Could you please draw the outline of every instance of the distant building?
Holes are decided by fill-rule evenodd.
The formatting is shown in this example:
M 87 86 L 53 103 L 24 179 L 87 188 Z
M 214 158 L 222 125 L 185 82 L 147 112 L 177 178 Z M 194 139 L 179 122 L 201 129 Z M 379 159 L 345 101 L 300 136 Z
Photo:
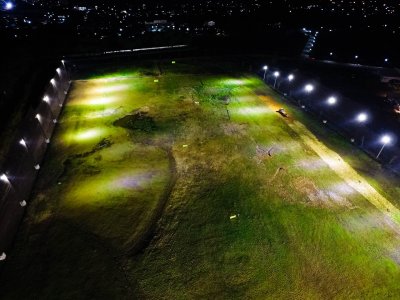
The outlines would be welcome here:
M 174 27 L 174 23 L 170 22 L 169 22 L 166 20 L 155 20 L 151 22 L 145 22 L 146 31 L 149 32 L 164 32 L 170 30 L 172 30 Z

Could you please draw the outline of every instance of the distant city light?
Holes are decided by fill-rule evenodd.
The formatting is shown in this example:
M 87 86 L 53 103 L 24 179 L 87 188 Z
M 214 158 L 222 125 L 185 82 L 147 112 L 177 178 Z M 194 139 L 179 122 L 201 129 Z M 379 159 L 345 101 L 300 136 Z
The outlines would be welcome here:
M 6 2 L 4 8 L 7 10 L 12 10 L 14 8 L 14 4 L 11 2 Z
M 274 71 L 274 76 L 277 77 L 281 76 L 280 75 L 280 74 L 277 70 L 275 73 Z
M 290 81 L 294 80 L 294 75 L 292 74 L 291 73 L 288 77 L 289 82 Z
M 268 70 L 268 66 L 265 65 L 263 68 L 263 70 Z

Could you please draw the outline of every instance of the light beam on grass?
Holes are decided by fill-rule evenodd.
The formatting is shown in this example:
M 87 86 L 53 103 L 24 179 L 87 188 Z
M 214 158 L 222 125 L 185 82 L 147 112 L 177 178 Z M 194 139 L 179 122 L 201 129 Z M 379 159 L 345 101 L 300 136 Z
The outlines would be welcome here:
M 100 97 L 96 97 L 80 98 L 81 99 L 75 101 L 71 101 L 69 104 L 70 106 L 79 105 L 96 106 L 100 106 L 114 103 L 118 101 L 120 97 L 116 96 L 109 96 L 105 97 L 99 96 Z
M 255 106 L 253 107 L 245 107 L 236 109 L 235 112 L 240 115 L 245 116 L 261 116 L 263 115 L 272 113 L 269 109 L 263 106 Z
M 131 86 L 130 84 L 109 84 L 111 85 L 106 85 L 98 86 L 91 88 L 88 89 L 87 94 L 90 95 L 95 95 L 102 94 L 119 92 L 128 90 Z
M 85 119 L 95 119 L 106 118 L 117 114 L 121 111 L 117 109 L 105 109 L 105 110 L 90 112 L 91 113 L 86 113 L 84 116 Z
M 66 140 L 70 142 L 81 143 L 85 143 L 89 142 L 98 141 L 104 138 L 106 132 L 104 129 L 100 128 L 91 128 L 93 129 L 82 130 L 75 132 L 71 132 L 66 135 Z

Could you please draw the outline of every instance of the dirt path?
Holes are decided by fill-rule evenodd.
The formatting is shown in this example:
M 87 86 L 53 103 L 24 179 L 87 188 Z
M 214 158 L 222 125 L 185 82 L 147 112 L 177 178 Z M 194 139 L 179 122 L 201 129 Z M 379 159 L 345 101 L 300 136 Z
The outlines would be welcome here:
M 290 128 L 300 136 L 301 140 L 315 152 L 333 171 L 351 187 L 359 193 L 373 205 L 383 213 L 390 217 L 400 225 L 400 211 L 394 205 L 371 186 L 366 179 L 365 179 L 360 175 L 335 152 L 327 147 L 311 132 L 302 124 L 294 119 L 287 122 L 287 123 Z M 270 97 L 263 96 L 259 96 L 260 98 L 271 110 L 276 111 L 279 104 Z

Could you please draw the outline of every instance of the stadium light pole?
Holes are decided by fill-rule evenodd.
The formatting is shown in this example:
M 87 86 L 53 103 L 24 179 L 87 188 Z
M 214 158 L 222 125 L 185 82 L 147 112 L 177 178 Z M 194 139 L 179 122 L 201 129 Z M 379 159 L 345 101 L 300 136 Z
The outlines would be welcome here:
M 57 122 L 57 120 L 53 114 L 50 103 L 50 99 L 49 96 L 45 95 L 42 100 L 43 100 L 43 102 L 47 103 L 50 113 L 53 123 L 56 124 Z
M 308 97 L 314 90 L 314 86 L 311 84 L 306 84 L 304 88 L 305 91 Z
M 291 84 L 294 79 L 295 78 L 293 74 L 289 74 L 287 80 L 288 78 L 289 93 L 289 97 L 291 97 L 292 91 Z
M 16 190 L 15 189 L 8 178 L 6 174 L 3 173 L 0 177 L 0 181 L 2 181 L 7 184 L 8 187 L 15 193 L 16 193 Z M 25 200 L 20 201 L 19 203 L 21 207 L 25 207 L 27 204 Z M 5 259 L 4 257 L 3 261 Z M 1 257 L 0 259 L 1 261 Z
M 277 71 L 275 72 L 274 73 L 275 80 L 274 83 L 274 90 L 276 87 L 277 80 L 280 75 L 281 74 Z
M 48 145 L 50 143 L 50 139 L 46 136 L 46 134 L 42 125 L 41 119 L 42 119 L 40 115 L 41 114 L 36 114 L 35 119 L 37 119 L 38 122 L 42 133 L 45 139 L 45 141 Z
M 28 146 L 25 140 L 22 138 L 19 142 L 20 146 L 21 144 L 25 149 L 28 155 L 29 156 L 31 157 L 33 162 L 34 168 L 35 170 L 39 170 L 40 169 L 40 165 L 35 163 L 35 161 L 32 153 L 32 156 L 29 150 Z
M 368 114 L 367 114 L 364 112 L 360 113 L 359 113 L 356 118 L 358 123 L 363 124 L 365 124 L 368 120 Z M 365 135 L 363 135 L 362 138 L 361 144 L 361 148 L 365 147 L 364 146 L 365 139 Z
M 380 156 L 382 152 L 386 146 L 387 145 L 391 143 L 392 139 L 389 135 L 386 135 L 382 136 L 381 140 L 380 140 L 383 145 L 378 154 L 376 157 L 377 160 Z
M 265 81 L 268 68 L 268 67 L 266 64 L 263 68 L 264 72 L 263 79 Z

